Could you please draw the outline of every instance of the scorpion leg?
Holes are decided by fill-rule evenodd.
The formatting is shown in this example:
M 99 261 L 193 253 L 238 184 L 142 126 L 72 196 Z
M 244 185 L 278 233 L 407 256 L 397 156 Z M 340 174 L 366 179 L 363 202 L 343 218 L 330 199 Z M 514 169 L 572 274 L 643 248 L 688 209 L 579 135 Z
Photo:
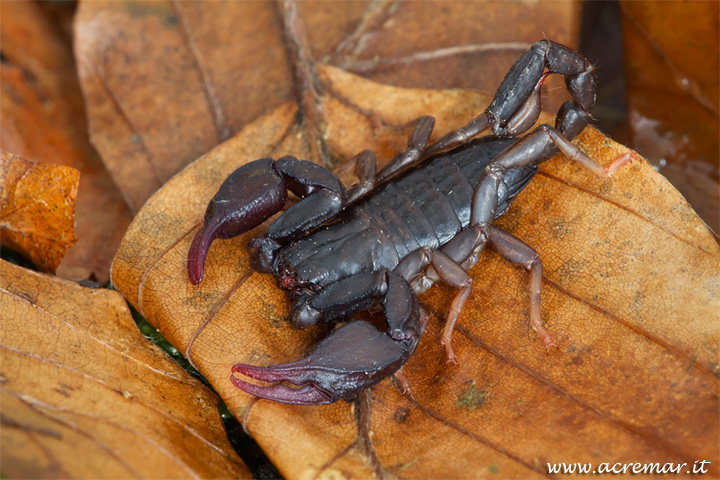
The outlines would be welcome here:
M 529 290 L 530 302 L 530 325 L 542 339 L 549 351 L 550 347 L 556 346 L 542 323 L 540 308 L 541 286 L 543 267 L 538 253 L 525 243 L 516 237 L 490 224 L 476 224 L 461 232 L 450 242 L 443 247 L 444 251 L 457 262 L 477 256 L 488 242 L 505 260 L 523 267 L 530 272 Z M 453 332 L 446 332 L 449 336 Z M 473 258 L 473 263 L 477 259 Z
M 488 235 L 489 241 L 493 248 L 504 258 L 514 264 L 520 265 L 529 271 L 530 275 L 529 289 L 531 326 L 543 340 L 548 351 L 555 345 L 552 341 L 550 335 L 544 327 L 541 320 L 540 306 L 541 286 L 543 271 L 542 263 L 536 251 L 516 237 L 494 226 L 488 225 Z
M 479 254 L 488 242 L 504 259 L 514 264 L 521 265 L 530 272 L 529 292 L 530 298 L 530 325 L 539 334 L 549 351 L 550 347 L 556 346 L 542 323 L 540 308 L 541 286 L 543 267 L 538 254 L 530 247 L 516 237 L 488 223 L 480 223 L 471 226 L 461 232 L 450 242 L 442 248 L 454 261 L 459 263 L 470 259 L 471 263 L 475 263 Z M 450 339 L 453 331 L 446 328 L 444 338 Z M 486 211 L 492 212 L 493 207 L 485 203 Z M 483 215 L 477 213 L 478 218 Z
M 568 140 L 556 129 L 548 125 L 542 125 L 498 154 L 487 168 L 500 167 L 505 170 L 537 164 L 554 155 L 556 147 L 567 157 L 581 164 L 602 178 L 606 178 L 630 160 L 625 155 L 607 167 L 603 167 L 583 153 L 580 149 Z
M 348 190 L 346 205 L 352 203 L 374 189 L 375 185 L 385 180 L 396 173 L 413 165 L 424 157 L 424 151 L 433 129 L 435 120 L 432 116 L 424 116 L 415 120 L 417 124 L 408 141 L 407 149 L 394 157 L 380 172 L 376 174 L 376 163 L 374 153 L 368 149 L 363 151 L 350 160 L 355 162 L 356 168 L 355 172 L 360 181 Z
M 326 169 L 314 163 L 286 156 L 275 161 L 265 158 L 251 162 L 239 168 L 227 178 L 209 204 L 204 217 L 203 225 L 193 240 L 188 256 L 188 274 L 192 284 L 200 284 L 204 274 L 204 262 L 211 244 L 215 238 L 230 238 L 251 230 L 282 209 L 285 204 L 289 190 L 301 197 L 301 201 L 286 211 L 269 229 L 268 236 L 273 242 L 286 242 L 302 232 L 325 221 L 341 209 L 345 198 L 345 190 L 338 178 Z
M 425 151 L 423 157 L 427 158 L 432 155 L 439 152 L 462 144 L 466 142 L 471 138 L 479 134 L 488 128 L 490 124 L 486 112 L 484 112 L 474 118 L 466 125 L 458 129 L 451 131 L 429 146 Z
M 430 116 L 424 116 L 416 119 L 417 125 L 408 141 L 408 146 L 406 150 L 396 155 L 380 172 L 376 174 L 376 163 L 374 153 L 369 150 L 362 151 L 352 159 L 356 166 L 356 174 L 360 180 L 348 190 L 346 205 L 352 203 L 373 190 L 376 184 L 385 180 L 394 174 L 415 164 L 421 159 L 433 128 L 435 120 Z
M 358 182 L 348 189 L 346 204 L 350 204 L 372 191 L 375 185 L 376 171 L 376 159 L 374 153 L 370 150 L 364 150 L 351 159 L 350 161 L 355 163 L 355 173 L 359 180 Z
M 408 139 L 407 149 L 393 157 L 389 163 L 379 172 L 375 182 L 378 183 L 388 178 L 396 173 L 413 165 L 419 161 L 422 157 L 434 126 L 435 120 L 433 116 L 422 116 L 417 119 L 417 125 Z
M 360 180 L 348 190 L 346 205 L 352 203 L 368 193 L 378 184 L 399 171 L 409 167 L 418 162 L 421 158 L 433 129 L 435 120 L 432 116 L 424 116 L 415 120 L 417 124 L 408 141 L 407 149 L 394 157 L 380 172 L 376 174 L 376 160 L 373 152 L 369 150 L 362 151 L 350 161 L 355 162 L 356 168 L 355 172 Z
M 394 271 L 411 281 L 427 268 L 431 266 L 441 282 L 460 290 L 452 302 L 446 318 L 446 324 L 441 342 L 446 347 L 448 362 L 456 363 L 454 351 L 451 344 L 453 330 L 463 306 L 470 295 L 472 290 L 472 279 L 458 261 L 442 250 L 433 250 L 426 248 L 421 248 L 405 257 Z
M 508 174 L 519 169 L 534 166 L 551 155 L 556 147 L 568 156 L 586 166 L 599 175 L 607 176 L 617 167 L 616 162 L 606 169 L 592 160 L 566 139 L 555 129 L 547 125 L 542 125 L 532 132 L 498 154 L 486 168 L 476 186 L 471 207 L 471 227 L 465 231 L 479 229 L 482 234 L 477 236 L 479 242 L 488 241 L 499 254 L 508 261 L 522 266 L 530 271 L 531 326 L 542 338 L 548 350 L 554 345 L 548 333 L 542 325 L 540 310 L 541 285 L 543 268 L 538 254 L 523 241 L 491 225 L 497 214 L 498 204 L 509 190 L 505 182 Z M 452 255 L 452 243 L 461 241 L 455 239 L 446 246 Z M 566 114 L 575 115 L 572 109 L 566 109 Z M 459 239 L 472 234 L 462 232 Z M 468 249 L 464 246 L 457 251 Z
M 275 383 L 270 386 L 255 385 L 233 376 L 232 381 L 239 388 L 256 396 L 286 403 L 307 404 L 331 403 L 341 398 L 349 399 L 397 371 L 415 350 L 423 328 L 423 322 L 416 296 L 403 277 L 395 273 L 383 270 L 376 272 L 363 272 L 331 284 L 309 302 L 302 303 L 296 307 L 306 312 L 294 315 L 293 322 L 301 326 L 314 322 L 339 320 L 356 311 L 369 309 L 380 302 L 388 323 L 388 333 L 383 333 L 366 321 L 354 321 L 341 326 L 320 342 L 306 358 L 292 363 L 263 367 L 241 364 L 234 365 L 232 371 L 260 381 Z M 287 382 L 300 387 L 293 388 L 281 382 Z

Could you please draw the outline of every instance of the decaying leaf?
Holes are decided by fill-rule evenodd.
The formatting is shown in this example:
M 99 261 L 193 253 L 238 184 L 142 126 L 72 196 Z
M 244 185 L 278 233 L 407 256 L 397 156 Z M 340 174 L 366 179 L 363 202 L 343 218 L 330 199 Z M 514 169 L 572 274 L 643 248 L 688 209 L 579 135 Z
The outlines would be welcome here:
M 2 464 L 3 475 L 12 478 L 200 478 L 213 477 L 251 478 L 249 473 L 228 443 L 220 423 L 216 397 L 140 334 L 123 299 L 117 292 L 85 288 L 75 283 L 40 274 L 0 261 L 0 381 Z
M 66 252 L 76 241 L 74 230 L 75 201 L 77 194 L 79 172 L 75 169 L 63 166 L 32 162 L 3 151 L 0 157 L 0 242 L 6 247 L 11 248 L 26 256 L 42 271 L 54 273 Z
M 298 359 L 323 332 L 318 328 L 298 332 L 285 321 L 290 304 L 272 276 L 256 273 L 251 268 L 246 245 L 262 228 L 231 240 L 215 242 L 209 252 L 204 283 L 195 287 L 187 280 L 186 261 L 188 249 L 210 199 L 226 176 L 239 166 L 256 158 L 289 154 L 310 159 L 294 104 L 283 105 L 256 121 L 185 169 L 148 201 L 131 226 L 113 264 L 113 282 L 134 305 L 198 366 L 278 467 L 288 477 L 397 475 L 406 478 L 545 477 L 548 462 L 689 463 L 706 458 L 714 475 L 718 475 L 720 252 L 712 236 L 678 192 L 640 158 L 605 181 L 560 155 L 550 160 L 497 224 L 536 248 L 544 263 L 542 314 L 559 348 L 548 354 L 528 325 L 527 274 L 488 250 L 472 271 L 473 293 L 461 316 L 453 341 L 459 365 L 448 365 L 440 340 L 445 312 L 455 291 L 438 285 L 420 299 L 433 316 L 417 351 L 404 369 L 412 391 L 404 396 L 391 378 L 379 383 L 367 401 L 316 407 L 289 406 L 253 398 L 232 386 L 229 377 L 233 363 L 272 364 Z M 383 86 L 330 67 L 319 67 L 322 137 L 335 157 L 348 159 L 363 148 L 372 148 L 384 162 L 405 146 L 409 121 L 427 113 L 437 117 L 435 138 L 462 125 L 485 107 L 491 97 L 473 92 L 413 90 Z M 588 127 L 575 142 L 590 156 L 605 166 L 629 150 Z
M 131 219 L 130 212 L 100 159 L 89 143 L 83 100 L 77 78 L 70 44 L 57 32 L 48 16 L 36 2 L 0 2 L 0 37 L 3 59 L 0 63 L 0 117 L 0 146 L 3 150 L 37 162 L 46 162 L 74 168 L 81 172 L 75 211 L 75 231 L 79 240 L 68 251 L 56 271 L 59 276 L 76 280 L 86 279 L 93 276 L 102 283 L 108 281 L 110 264 L 121 238 Z
M 545 37 L 571 46 L 577 43 L 578 2 L 540 3 L 530 0 L 505 3 L 481 2 L 300 2 L 295 13 L 290 2 L 261 2 L 105 1 L 81 2 L 76 20 L 75 41 L 79 76 L 85 93 L 92 140 L 134 212 L 177 171 L 263 114 L 290 100 L 298 86 L 293 72 L 294 50 L 303 50 L 302 55 L 323 60 L 377 80 L 402 86 L 455 87 L 494 90 L 513 61 L 533 42 Z M 549 87 L 551 102 L 556 108 L 562 84 L 560 80 Z M 292 16 L 300 17 L 305 26 L 302 33 L 283 30 L 294 23 Z M 306 34 L 307 45 L 297 45 L 297 39 Z

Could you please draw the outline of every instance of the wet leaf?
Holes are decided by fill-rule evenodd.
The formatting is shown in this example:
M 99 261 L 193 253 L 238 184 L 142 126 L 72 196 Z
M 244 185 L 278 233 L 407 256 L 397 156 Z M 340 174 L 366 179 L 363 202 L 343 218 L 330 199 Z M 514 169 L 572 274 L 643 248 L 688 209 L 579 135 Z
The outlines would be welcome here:
M 251 478 L 249 473 L 228 443 L 217 412 L 218 398 L 139 334 L 124 299 L 115 291 L 84 288 L 77 284 L 37 273 L 0 261 L 0 381 L 2 461 L 3 475 L 12 478 L 188 478 L 223 477 Z
M 77 241 L 73 229 L 79 174 L 77 170 L 68 167 L 32 162 L 3 151 L 0 160 L 0 241 L 3 246 L 10 248 L 24 255 L 43 271 L 53 273 L 67 251 Z
M 719 34 L 720 13 L 715 2 L 648 1 L 641 4 L 636 2 L 622 2 L 625 63 L 629 120 L 634 147 L 651 161 L 682 193 L 715 232 L 720 231 L 720 141 L 718 135 L 720 128 L 720 47 L 717 40 Z
M 3 59 L 0 65 L 0 113 L 2 120 L 0 127 L 0 147 L 4 150 L 36 162 L 46 162 L 71 167 L 81 172 L 75 214 L 77 243 L 70 249 L 57 270 L 59 276 L 78 280 L 93 277 L 104 283 L 109 279 L 109 267 L 121 238 L 131 219 L 130 213 L 121 195 L 98 156 L 89 143 L 83 100 L 79 86 L 70 44 L 54 27 L 47 13 L 35 2 L 1 2 L 0 7 L 0 36 Z
M 314 58 L 386 82 L 404 86 L 459 87 L 494 90 L 515 58 L 533 42 L 545 36 L 568 45 L 576 44 L 576 20 L 580 9 L 577 2 L 531 2 L 300 2 L 296 13 L 291 2 L 123 2 L 105 1 L 81 2 L 77 17 L 75 38 L 79 75 L 86 97 L 92 140 L 134 212 L 144 201 L 180 169 L 263 114 L 292 99 L 301 86 L 292 73 L 299 58 L 308 65 Z M 283 25 L 296 25 L 289 17 L 299 17 L 305 25 L 300 32 Z M 550 88 L 550 102 L 556 106 L 561 90 Z
M 544 262 L 542 314 L 559 348 L 548 354 L 528 324 L 527 274 L 488 251 L 472 271 L 473 294 L 463 312 L 453 339 L 459 365 L 448 365 L 440 340 L 444 316 L 455 291 L 438 285 L 420 299 L 433 316 L 417 351 L 405 368 L 412 395 L 403 395 L 392 379 L 382 381 L 365 401 L 317 407 L 290 406 L 253 398 L 233 387 L 229 379 L 233 363 L 272 364 L 298 359 L 323 332 L 319 329 L 296 331 L 285 320 L 290 304 L 273 277 L 252 271 L 246 243 L 263 228 L 228 241 L 216 241 L 209 252 L 204 283 L 193 287 L 186 278 L 187 252 L 208 202 L 226 176 L 237 167 L 256 158 L 289 154 L 311 159 L 295 104 L 285 104 L 267 114 L 193 163 L 149 200 L 131 226 L 113 265 L 113 280 L 126 297 L 199 367 L 280 469 L 288 477 L 399 475 L 404 478 L 531 477 L 547 475 L 546 462 L 687 462 L 706 458 L 717 475 L 720 314 L 720 252 L 710 233 L 677 191 L 640 158 L 605 181 L 559 155 L 548 161 L 498 224 L 536 248 Z M 410 120 L 429 113 L 438 119 L 433 138 L 468 121 L 488 104 L 489 96 L 465 91 L 412 90 L 379 85 L 333 68 L 320 66 L 320 136 L 332 154 L 346 160 L 363 148 L 372 148 L 384 162 L 405 146 Z M 575 143 L 604 166 L 629 151 L 589 127 Z

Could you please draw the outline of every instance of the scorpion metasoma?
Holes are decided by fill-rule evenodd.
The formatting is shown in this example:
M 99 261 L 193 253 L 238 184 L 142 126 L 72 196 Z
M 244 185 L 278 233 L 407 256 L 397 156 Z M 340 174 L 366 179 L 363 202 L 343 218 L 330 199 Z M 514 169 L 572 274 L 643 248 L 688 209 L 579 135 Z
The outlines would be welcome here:
M 493 224 L 536 173 L 539 164 L 559 151 L 605 178 L 627 161 L 623 156 L 604 169 L 569 141 L 580 133 L 588 123 L 596 94 L 594 67 L 578 53 L 553 41 L 541 40 L 520 56 L 503 81 L 489 107 L 466 125 L 427 145 L 435 120 L 428 116 L 419 118 L 405 151 L 395 156 L 384 169 L 375 173 L 375 156 L 367 149 L 355 157 L 360 182 L 346 190 L 338 178 L 322 166 L 286 155 L 278 160 L 263 158 L 240 167 L 226 179 L 207 208 L 203 225 L 194 239 L 188 255 L 188 274 L 193 285 L 202 282 L 206 252 L 215 238 L 229 238 L 253 229 L 284 207 L 289 189 L 301 199 L 270 225 L 267 233 L 250 241 L 253 265 L 258 271 L 275 274 L 281 287 L 289 291 L 294 303 L 289 321 L 300 329 L 323 322 L 339 322 L 359 311 L 382 308 L 388 326 L 384 333 L 365 320 L 350 321 L 331 332 L 306 358 L 292 363 L 264 367 L 241 364 L 233 366 L 231 379 L 238 388 L 260 397 L 286 403 L 322 404 L 355 397 L 358 393 L 398 371 L 414 351 L 427 321 L 416 297 L 436 280 L 460 289 L 450 306 L 442 339 L 450 361 L 455 360 L 450 340 L 458 316 L 471 291 L 472 279 L 466 272 L 488 243 L 505 259 L 529 270 L 530 322 L 549 350 L 553 343 L 539 316 L 542 264 L 534 249 Z M 539 118 L 541 89 L 547 74 L 562 74 L 573 101 L 565 102 L 558 111 L 555 128 L 544 124 L 520 138 Z M 243 381 L 234 373 L 272 384 L 263 386 Z M 469 140 L 489 127 L 495 135 Z

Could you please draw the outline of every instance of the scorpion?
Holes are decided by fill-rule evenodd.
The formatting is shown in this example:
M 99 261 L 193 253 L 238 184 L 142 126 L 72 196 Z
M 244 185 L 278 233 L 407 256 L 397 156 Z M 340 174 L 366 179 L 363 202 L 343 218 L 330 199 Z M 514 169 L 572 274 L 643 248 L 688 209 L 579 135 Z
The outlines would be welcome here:
M 283 208 L 291 191 L 300 199 L 270 224 L 267 233 L 251 240 L 249 247 L 254 269 L 264 273 L 273 273 L 294 302 L 289 319 L 295 327 L 304 328 L 321 323 L 341 323 L 304 358 L 294 362 L 266 367 L 243 364 L 233 365 L 231 379 L 236 387 L 259 397 L 291 404 L 326 404 L 342 399 L 348 400 L 394 373 L 402 380 L 401 369 L 416 348 L 428 320 L 416 297 L 438 280 L 459 290 L 450 305 L 442 337 L 449 363 L 456 359 L 450 342 L 458 316 L 472 289 L 472 279 L 467 272 L 488 244 L 506 260 L 529 270 L 530 324 L 549 350 L 555 345 L 541 320 L 540 301 L 543 266 L 538 254 L 523 241 L 493 225 L 538 171 L 538 164 L 560 152 L 602 177 L 608 177 L 627 160 L 621 157 L 606 168 L 596 163 L 570 142 L 588 125 L 595 101 L 597 84 L 593 65 L 571 48 L 543 39 L 523 53 L 508 72 L 487 109 L 464 126 L 427 145 L 435 122 L 431 115 L 418 118 L 405 150 L 392 158 L 385 168 L 376 173 L 375 155 L 367 149 L 354 157 L 358 182 L 347 190 L 334 174 L 318 164 L 288 156 L 258 159 L 239 168 L 227 178 L 207 207 L 203 223 L 188 252 L 188 276 L 195 285 L 202 282 L 206 255 L 214 238 L 231 238 L 257 227 Z M 541 110 L 541 87 L 549 74 L 561 74 L 572 99 L 563 104 L 556 115 L 556 126 L 542 125 L 523 136 L 537 121 Z M 351 314 L 381 309 L 385 319 L 382 330 L 364 319 L 344 322 Z M 236 373 L 270 385 L 259 385 L 237 378 Z M 472 139 L 489 127 L 495 135 Z

